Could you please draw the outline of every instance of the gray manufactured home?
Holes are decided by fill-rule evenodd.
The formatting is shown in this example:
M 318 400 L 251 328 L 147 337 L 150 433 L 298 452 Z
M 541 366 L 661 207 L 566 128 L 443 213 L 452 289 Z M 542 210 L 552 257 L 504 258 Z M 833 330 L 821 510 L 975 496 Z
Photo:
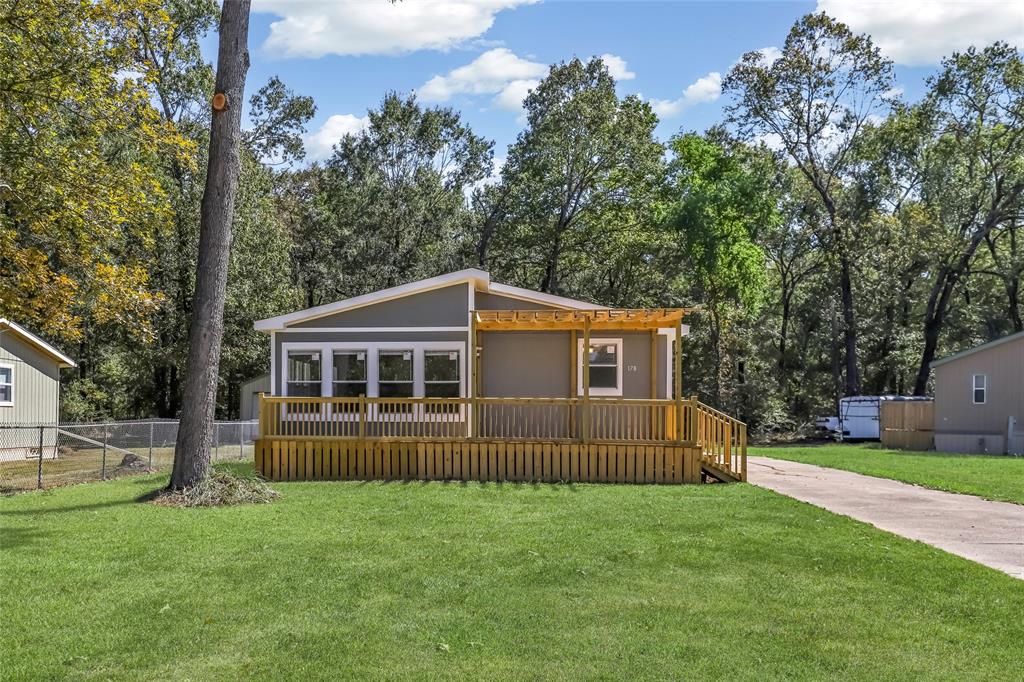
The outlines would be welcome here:
M 932 363 L 935 377 L 935 447 L 937 451 L 1003 454 L 1024 454 L 1024 331 L 976 347 Z
M 682 394 L 681 341 L 688 328 L 681 322 L 692 308 L 613 308 L 498 283 L 482 270 L 467 269 L 260 321 L 254 326 L 271 337 L 269 392 L 257 400 L 260 428 L 254 451 L 256 470 L 272 480 L 378 480 L 585 481 L 636 483 L 696 483 L 704 480 L 737 481 L 746 479 L 746 424 Z
M 493 282 L 486 271 L 468 269 L 260 321 L 254 326 L 271 336 L 271 394 L 277 396 L 310 396 L 406 398 L 425 397 L 451 398 L 466 397 L 471 312 L 491 310 L 596 310 L 604 306 Z M 536 398 L 564 398 L 578 396 L 582 389 L 582 352 L 570 350 L 570 331 L 493 332 L 481 337 L 481 396 Z M 597 351 L 591 358 L 590 384 L 592 396 L 653 399 L 670 397 L 673 329 L 596 334 L 590 341 Z

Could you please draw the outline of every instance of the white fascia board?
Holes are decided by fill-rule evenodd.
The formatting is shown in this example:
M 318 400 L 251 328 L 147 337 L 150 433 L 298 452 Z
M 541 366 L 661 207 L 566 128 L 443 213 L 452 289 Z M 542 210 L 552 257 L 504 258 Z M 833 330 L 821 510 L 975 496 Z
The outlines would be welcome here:
M 609 309 L 607 306 L 545 293 L 495 282 L 491 282 L 488 288 L 483 290 L 491 293 L 527 301 L 534 302 L 566 309 L 588 310 Z
M 19 325 L 5 318 L 0 318 L 0 333 L 5 328 L 10 330 L 30 343 L 42 350 L 56 360 L 61 367 L 65 367 L 72 368 L 77 366 L 76 362 L 50 344 L 25 329 Z
M 253 326 L 255 330 L 268 332 L 274 330 L 282 330 L 289 325 L 297 322 L 310 320 L 336 313 L 354 309 L 464 282 L 481 282 L 485 288 L 489 282 L 489 273 L 475 268 L 463 270 L 405 284 L 359 296 L 274 317 L 256 321 Z

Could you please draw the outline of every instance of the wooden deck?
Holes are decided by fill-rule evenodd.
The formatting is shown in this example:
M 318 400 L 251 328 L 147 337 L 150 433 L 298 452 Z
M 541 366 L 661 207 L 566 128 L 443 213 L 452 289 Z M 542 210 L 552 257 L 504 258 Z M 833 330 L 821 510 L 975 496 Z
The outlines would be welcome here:
M 263 476 L 272 480 L 451 480 L 537 482 L 697 483 L 703 480 L 740 481 L 746 479 L 746 425 L 693 399 L 676 400 L 484 398 L 431 399 L 262 397 L 260 408 L 260 435 L 255 448 L 255 466 Z

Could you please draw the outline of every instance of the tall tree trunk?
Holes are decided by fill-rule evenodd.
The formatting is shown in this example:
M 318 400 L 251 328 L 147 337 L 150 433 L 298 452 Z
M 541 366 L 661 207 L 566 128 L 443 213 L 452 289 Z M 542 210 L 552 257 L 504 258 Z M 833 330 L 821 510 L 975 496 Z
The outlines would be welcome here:
M 857 395 L 860 391 L 860 378 L 858 364 L 857 331 L 852 288 L 852 274 L 848 254 L 844 253 L 840 256 L 841 266 L 840 279 L 842 310 L 844 327 L 843 332 L 846 370 L 845 395 Z
M 225 0 L 220 17 L 218 61 L 215 92 L 227 95 L 227 107 L 214 112 L 211 125 L 208 169 L 202 204 L 196 286 L 189 331 L 189 351 L 183 391 L 183 401 L 170 488 L 180 489 L 193 485 L 207 475 L 210 462 L 219 363 L 223 333 L 223 316 L 231 241 L 231 231 L 240 170 L 240 129 L 245 79 L 249 64 L 247 41 L 250 0 Z

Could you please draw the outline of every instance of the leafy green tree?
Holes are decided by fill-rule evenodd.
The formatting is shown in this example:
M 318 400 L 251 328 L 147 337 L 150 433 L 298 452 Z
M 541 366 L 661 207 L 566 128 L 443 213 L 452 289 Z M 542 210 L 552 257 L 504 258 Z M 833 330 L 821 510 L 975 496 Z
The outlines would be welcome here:
M 914 387 L 914 395 L 924 395 L 940 339 L 955 294 L 965 282 L 978 251 L 1001 227 L 1019 220 L 1024 204 L 1024 63 L 1018 50 L 1001 42 L 979 51 L 973 48 L 944 60 L 940 74 L 930 80 L 931 90 L 924 104 L 933 126 L 934 136 L 920 156 L 921 199 L 935 215 L 938 241 L 934 262 L 930 263 L 930 286 L 923 321 L 923 346 Z
M 765 254 L 758 242 L 761 233 L 779 223 L 777 190 L 775 186 L 776 166 L 773 156 L 765 149 L 755 149 L 729 139 L 722 129 L 713 129 L 703 136 L 692 133 L 675 136 L 670 143 L 673 159 L 669 167 L 669 182 L 674 200 L 670 220 L 681 250 L 678 257 L 692 287 L 692 296 L 704 305 L 702 318 L 709 323 L 710 353 L 713 363 L 709 391 L 715 404 L 723 405 L 725 340 L 729 326 L 741 313 L 753 315 L 761 304 L 765 285 Z
M 842 201 L 844 183 L 854 162 L 854 150 L 870 120 L 887 109 L 893 86 L 892 63 L 882 57 L 867 35 L 856 35 L 845 25 L 822 13 L 803 17 L 791 28 L 780 57 L 771 63 L 762 52 L 748 52 L 726 77 L 725 88 L 735 98 L 729 109 L 729 118 L 747 136 L 764 138 L 780 146 L 818 195 L 828 218 L 820 241 L 838 267 L 838 284 L 842 309 L 847 394 L 857 394 L 860 388 L 853 258 L 857 236 L 855 231 L 863 216 L 856 211 L 857 203 Z
M 636 284 L 645 282 L 657 289 L 656 280 L 646 277 L 656 271 L 639 265 L 652 261 L 659 243 L 650 226 L 658 222 L 664 178 L 663 147 L 653 136 L 657 120 L 649 105 L 635 96 L 618 97 L 612 77 L 600 58 L 585 64 L 578 59 L 552 66 L 549 74 L 524 101 L 527 127 L 510 148 L 490 210 L 478 251 L 479 261 L 519 283 L 553 293 L 598 293 L 611 304 L 627 299 Z
M 145 69 L 138 59 L 136 38 L 130 28 L 136 17 L 154 18 L 162 14 L 162 8 L 151 0 L 108 0 L 103 2 L 0 2 L 0 166 L 0 312 L 64 343 L 82 340 L 90 329 L 115 326 L 144 341 L 153 333 L 151 321 L 160 300 L 152 288 L 147 265 L 156 234 L 170 217 L 170 205 L 152 161 L 159 157 L 174 158 L 188 151 L 188 144 L 173 128 L 163 125 L 141 81 L 124 76 Z
M 491 165 L 492 143 L 473 133 L 450 108 L 422 108 L 413 96 L 404 97 L 388 93 L 378 109 L 368 112 L 369 124 L 363 132 L 340 139 L 316 183 L 315 211 L 322 211 L 309 231 L 304 231 L 305 244 L 296 252 L 302 257 L 293 260 L 298 276 L 305 284 L 307 301 L 331 300 L 445 272 L 460 267 L 472 247 L 466 239 L 470 216 L 465 195 L 472 186 L 483 179 Z M 318 274 L 312 279 L 306 269 Z

